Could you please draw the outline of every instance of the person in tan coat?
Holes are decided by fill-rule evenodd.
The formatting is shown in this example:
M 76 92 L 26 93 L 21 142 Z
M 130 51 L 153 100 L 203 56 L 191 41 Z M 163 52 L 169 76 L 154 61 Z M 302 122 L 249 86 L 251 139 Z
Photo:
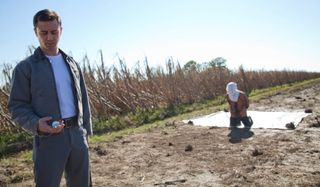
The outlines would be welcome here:
M 249 106 L 249 102 L 248 98 L 244 92 L 239 90 L 238 91 L 237 84 L 234 82 L 229 82 L 226 87 L 226 89 L 227 93 L 226 98 L 229 104 L 229 110 L 231 115 L 230 120 L 230 128 L 238 126 L 242 123 L 244 124 L 245 128 L 251 128 L 252 124 L 252 120 L 247 116 L 247 110 Z

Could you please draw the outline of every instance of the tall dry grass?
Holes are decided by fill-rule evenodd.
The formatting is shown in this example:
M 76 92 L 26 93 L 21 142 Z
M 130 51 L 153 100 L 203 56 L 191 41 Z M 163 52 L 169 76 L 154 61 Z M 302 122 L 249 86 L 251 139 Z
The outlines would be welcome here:
M 16 127 L 12 121 L 11 120 L 8 109 L 7 108 L 7 101 L 9 97 L 9 87 L 11 80 L 11 71 L 13 68 L 14 67 L 10 64 L 3 64 L 1 72 L 2 72 L 1 76 L 3 80 L 2 79 L 3 84 L 4 85 L 0 86 L 0 132 L 8 132 L 10 133 L 21 132 L 21 129 Z
M 258 89 L 301 81 L 320 77 L 320 73 L 315 72 L 295 71 L 284 70 L 282 71 L 246 71 L 242 66 L 236 71 L 232 71 L 224 66 L 214 66 L 203 68 L 194 68 L 186 69 L 178 63 L 170 59 L 165 62 L 165 67 L 150 67 L 147 59 L 143 62 L 138 62 L 134 69 L 129 69 L 123 60 L 119 59 L 118 64 L 111 66 L 107 66 L 102 53 L 100 50 L 100 64 L 96 65 L 92 65 L 89 58 L 85 55 L 81 62 L 86 83 L 87 84 L 91 107 L 94 118 L 99 119 L 107 119 L 113 116 L 125 114 L 143 110 L 175 106 L 183 104 L 189 104 L 203 100 L 212 99 L 225 94 L 225 85 L 230 81 L 238 82 L 239 88 L 249 93 L 254 89 Z M 9 65 L 5 65 L 2 72 L 6 84 L 0 88 L 0 131 L 21 131 L 13 125 L 6 106 L 9 93 L 9 83 L 11 79 L 11 72 L 13 67 Z
M 87 58 L 83 67 L 86 83 L 87 81 L 94 116 L 98 118 L 103 118 L 112 115 L 124 114 L 130 112 L 135 112 L 136 108 L 143 109 L 176 106 L 182 104 L 188 104 L 200 101 L 206 99 L 212 99 L 225 94 L 225 85 L 230 81 L 234 81 L 239 84 L 239 88 L 249 93 L 254 89 L 258 89 L 306 80 L 319 77 L 320 73 L 316 73 L 300 71 L 246 71 L 241 66 L 238 71 L 232 71 L 224 67 L 211 67 L 203 69 L 198 68 L 189 70 L 182 68 L 179 63 L 175 63 L 170 58 L 166 63 L 165 68 L 151 68 L 147 60 L 140 64 L 134 69 L 130 71 L 123 61 L 119 58 L 119 67 L 105 67 L 103 60 L 100 65 L 93 67 Z

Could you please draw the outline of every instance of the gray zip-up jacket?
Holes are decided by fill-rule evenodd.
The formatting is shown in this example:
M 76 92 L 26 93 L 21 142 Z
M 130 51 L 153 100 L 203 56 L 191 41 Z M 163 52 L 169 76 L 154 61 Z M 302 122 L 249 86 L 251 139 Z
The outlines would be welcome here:
M 14 68 L 11 86 L 11 90 L 8 103 L 8 107 L 12 117 L 12 120 L 26 130 L 31 132 L 35 135 L 38 135 L 37 126 L 39 118 L 51 116 L 53 121 L 61 119 L 61 115 L 55 81 L 52 67 L 48 59 L 43 53 L 39 47 L 35 50 L 34 54 L 22 61 Z M 61 50 L 60 51 L 69 68 L 73 82 L 73 87 L 78 115 L 78 124 L 86 129 L 88 135 L 92 135 L 92 126 L 89 102 L 85 84 L 81 70 L 79 66 L 73 58 L 67 55 Z

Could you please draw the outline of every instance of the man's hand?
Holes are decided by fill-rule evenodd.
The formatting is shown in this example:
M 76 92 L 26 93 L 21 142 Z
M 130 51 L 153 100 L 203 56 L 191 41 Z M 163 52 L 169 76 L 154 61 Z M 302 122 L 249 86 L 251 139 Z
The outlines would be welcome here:
M 48 124 L 48 120 L 49 121 L 53 118 L 51 117 L 42 117 L 44 118 L 40 118 L 38 122 L 38 131 L 44 133 L 57 133 L 61 132 L 64 127 L 64 125 L 61 121 L 60 124 L 56 127 L 54 128 Z

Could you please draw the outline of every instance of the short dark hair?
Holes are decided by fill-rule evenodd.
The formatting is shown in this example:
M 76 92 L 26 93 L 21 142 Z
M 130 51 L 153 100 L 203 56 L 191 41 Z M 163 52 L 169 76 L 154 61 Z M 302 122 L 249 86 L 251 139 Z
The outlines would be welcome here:
M 33 25 L 35 29 L 39 21 L 50 21 L 57 20 L 57 21 L 61 27 L 62 21 L 61 23 L 61 19 L 60 17 L 55 11 L 47 9 L 45 9 L 38 11 L 34 16 L 33 21 Z

